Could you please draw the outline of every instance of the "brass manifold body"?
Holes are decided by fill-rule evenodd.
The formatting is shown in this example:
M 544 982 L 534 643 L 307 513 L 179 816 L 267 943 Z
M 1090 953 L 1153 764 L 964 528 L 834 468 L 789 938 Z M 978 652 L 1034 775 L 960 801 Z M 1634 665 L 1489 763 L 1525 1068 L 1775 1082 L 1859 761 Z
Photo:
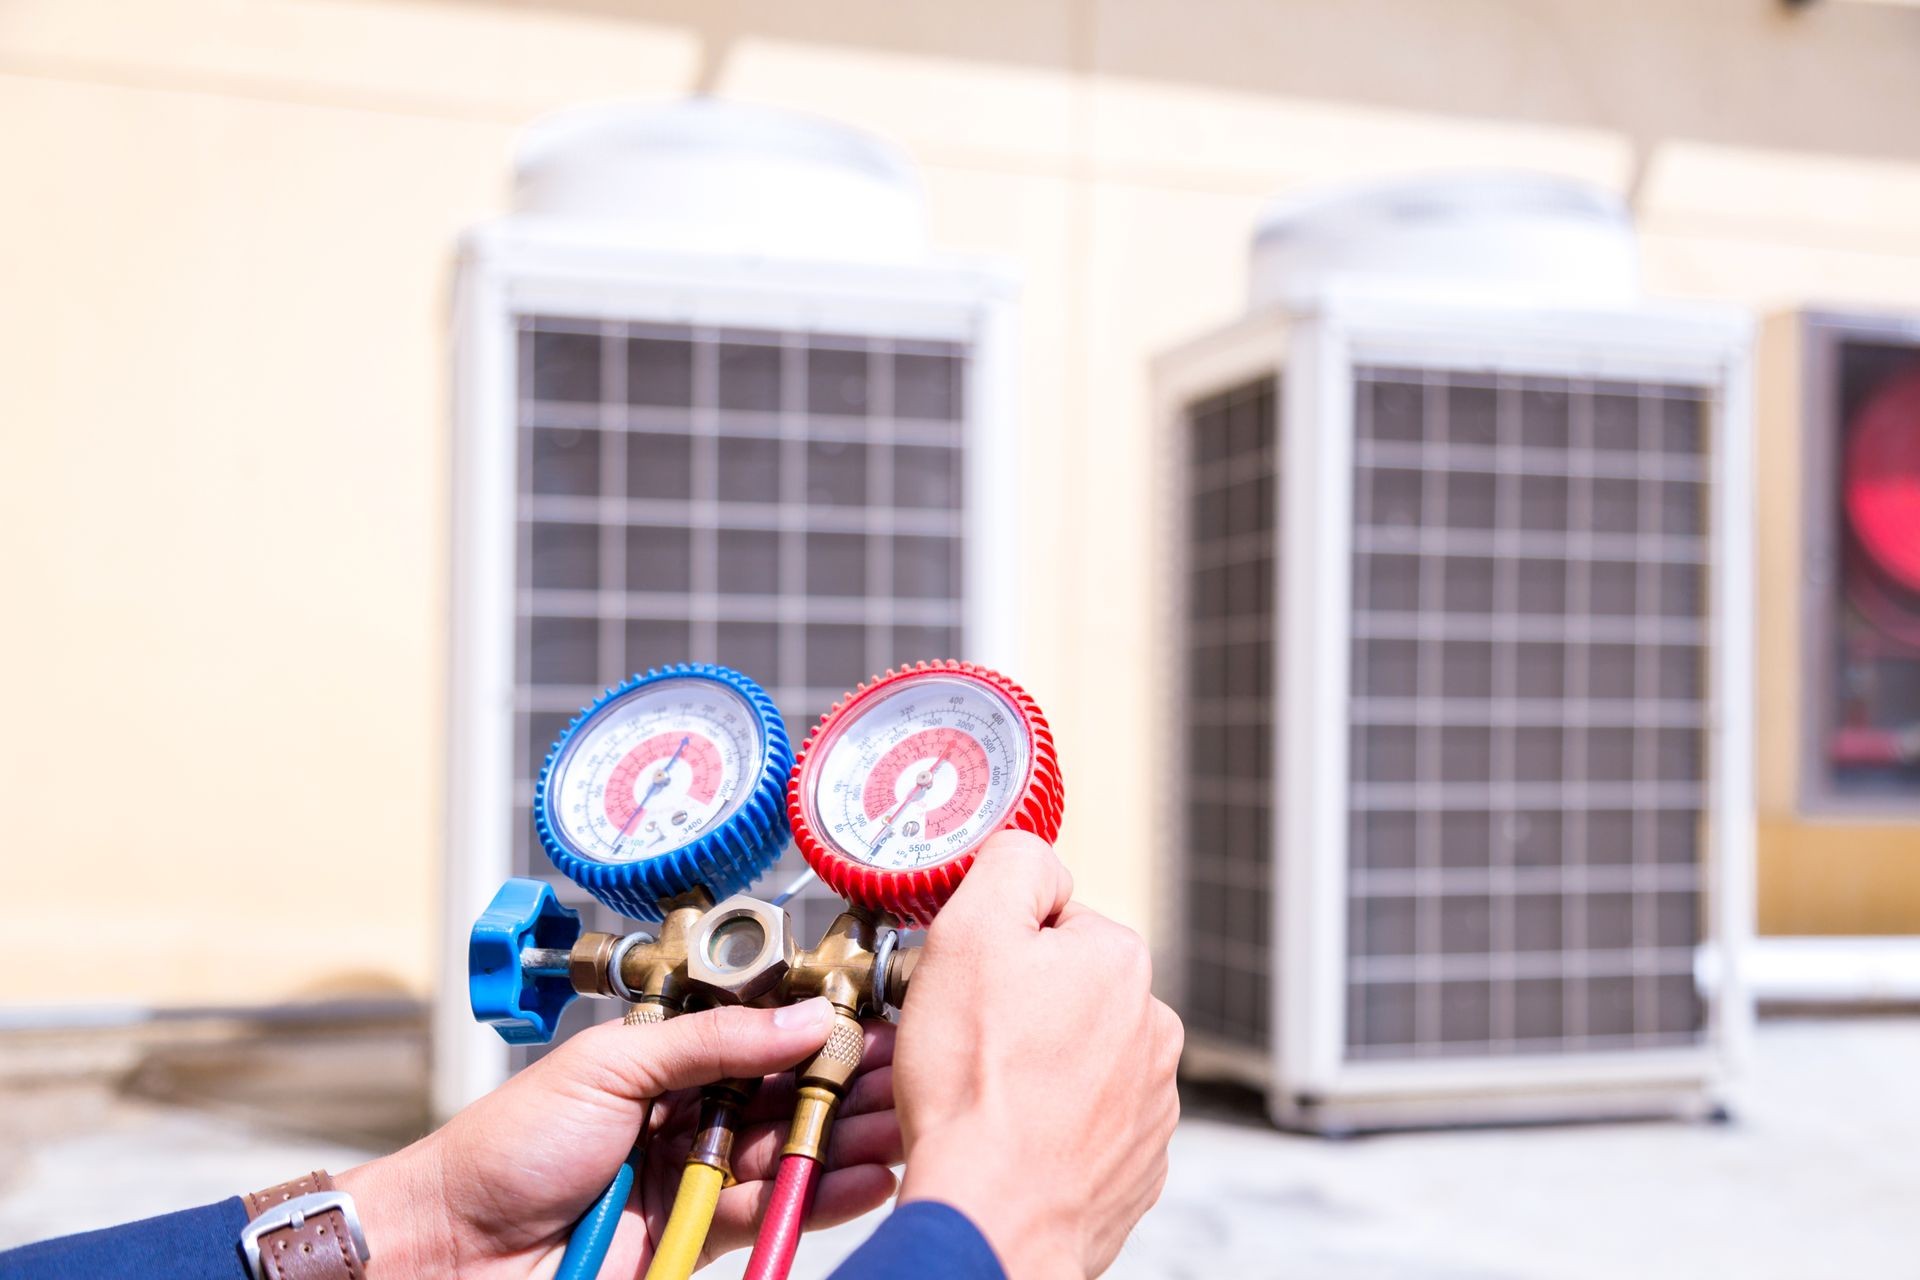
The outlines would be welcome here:
M 797 1069 L 798 1103 L 783 1153 L 821 1159 L 836 1111 L 861 1060 L 865 1036 L 860 1020 L 903 1005 L 920 948 L 900 946 L 892 920 L 857 907 L 840 913 L 814 948 L 798 949 L 788 913 L 780 906 L 739 894 L 715 905 L 706 891 L 698 890 L 664 902 L 665 914 L 657 935 L 583 933 L 568 953 L 568 977 L 578 993 L 628 1001 L 627 1022 L 656 1022 L 688 1008 L 717 1004 L 781 1005 L 824 996 L 834 1008 L 834 1024 L 824 1047 Z M 732 1126 L 704 1118 L 692 1159 L 727 1171 Z M 726 1081 L 721 1087 L 740 1096 L 730 1111 L 737 1113 L 748 1085 Z

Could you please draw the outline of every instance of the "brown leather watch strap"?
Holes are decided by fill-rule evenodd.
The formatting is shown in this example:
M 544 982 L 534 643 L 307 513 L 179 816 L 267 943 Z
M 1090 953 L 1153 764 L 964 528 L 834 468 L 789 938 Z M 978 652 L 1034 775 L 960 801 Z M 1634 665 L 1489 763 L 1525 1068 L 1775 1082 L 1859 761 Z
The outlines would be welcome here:
M 335 1208 L 307 1216 L 301 1226 L 286 1226 L 262 1235 L 259 1241 L 261 1276 L 266 1280 L 364 1280 L 365 1270 L 350 1234 L 344 1214 Z M 331 1178 L 325 1171 L 315 1171 L 300 1178 L 243 1197 L 251 1219 L 277 1206 L 302 1195 L 335 1189 Z

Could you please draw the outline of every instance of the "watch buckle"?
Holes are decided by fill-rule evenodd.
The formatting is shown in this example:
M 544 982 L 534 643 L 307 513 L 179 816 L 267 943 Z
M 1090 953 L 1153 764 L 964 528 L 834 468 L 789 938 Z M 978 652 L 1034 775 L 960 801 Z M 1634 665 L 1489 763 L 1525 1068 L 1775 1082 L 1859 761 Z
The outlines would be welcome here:
M 337 1211 L 342 1215 L 358 1258 L 363 1263 L 369 1260 L 370 1254 L 352 1197 L 344 1191 L 332 1190 L 303 1194 L 269 1207 L 246 1224 L 240 1234 L 240 1244 L 251 1280 L 266 1280 L 261 1258 L 260 1240 L 263 1236 L 282 1229 L 304 1227 L 307 1219 L 322 1213 Z

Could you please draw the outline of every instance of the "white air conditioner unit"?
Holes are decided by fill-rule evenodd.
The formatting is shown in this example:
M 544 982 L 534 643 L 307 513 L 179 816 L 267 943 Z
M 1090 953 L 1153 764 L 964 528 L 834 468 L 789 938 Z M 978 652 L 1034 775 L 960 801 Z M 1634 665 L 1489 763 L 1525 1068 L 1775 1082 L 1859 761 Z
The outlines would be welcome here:
M 1159 821 L 1169 858 L 1161 971 L 1188 1027 L 1188 1071 L 1262 1088 L 1277 1123 L 1316 1131 L 1712 1110 L 1751 1016 L 1736 960 L 1749 927 L 1752 838 L 1748 322 L 1718 310 L 1651 305 L 1634 296 L 1634 241 L 1624 212 L 1611 197 L 1549 178 L 1484 174 L 1360 190 L 1276 209 L 1257 235 L 1250 313 L 1156 362 L 1156 411 L 1164 428 L 1168 669 L 1182 673 L 1161 727 L 1180 760 Z
M 499 1082 L 516 1058 L 467 1012 L 466 938 L 474 918 L 509 875 L 551 877 L 529 815 L 534 777 L 551 740 L 600 690 L 634 672 L 677 661 L 716 661 L 744 669 L 774 695 L 796 740 L 845 691 L 874 672 L 917 659 L 951 656 L 1016 667 L 1020 511 L 1014 359 L 1017 282 L 999 265 L 930 252 L 920 187 L 909 165 L 890 146 L 826 121 L 711 100 L 651 106 L 618 104 L 565 112 L 531 130 L 517 157 L 515 211 L 470 233 L 461 247 L 456 302 L 452 652 L 442 981 L 436 1019 L 435 1106 L 443 1115 Z M 812 937 L 832 915 L 834 899 L 818 890 L 794 903 L 797 927 Z M 626 929 L 569 882 L 555 888 L 595 929 Z M 562 1036 L 617 1005 L 580 1000 L 562 1025 Z M 800 870 L 790 855 L 774 879 Z

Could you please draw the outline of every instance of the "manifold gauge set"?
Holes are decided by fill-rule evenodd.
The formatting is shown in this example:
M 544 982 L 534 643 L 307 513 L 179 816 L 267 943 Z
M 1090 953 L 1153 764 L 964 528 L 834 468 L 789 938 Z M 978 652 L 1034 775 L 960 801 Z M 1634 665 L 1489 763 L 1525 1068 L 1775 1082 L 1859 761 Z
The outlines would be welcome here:
M 624 935 L 587 932 L 544 880 L 510 879 L 474 925 L 468 955 L 473 1014 L 513 1044 L 550 1042 L 567 1004 L 580 995 L 624 1000 L 628 1023 L 653 1022 L 723 1003 L 773 1005 L 826 996 L 837 1023 L 825 1049 L 796 1068 L 797 1107 L 747 1277 L 778 1280 L 791 1263 L 839 1103 L 859 1065 L 860 1019 L 898 1013 L 907 996 L 918 949 L 901 943 L 899 930 L 928 925 L 965 875 L 983 841 L 1000 829 L 1024 829 L 1052 842 L 1062 820 L 1063 786 L 1047 721 L 1028 694 L 1006 677 L 978 665 L 940 660 L 889 672 L 851 692 L 821 719 L 797 754 L 773 701 L 750 676 L 721 666 L 685 663 L 652 670 L 606 691 L 564 730 L 547 756 L 535 790 L 533 822 L 556 870 L 640 928 Z M 727 1080 L 708 1089 L 674 1206 L 648 1269 L 649 1280 L 681 1280 L 697 1263 L 719 1191 L 729 1178 L 732 1135 L 752 1084 Z M 750 896 L 791 842 L 846 907 L 813 946 L 795 937 L 784 899 Z M 598 1273 L 632 1185 L 632 1160 L 575 1229 L 555 1280 L 586 1280 Z

